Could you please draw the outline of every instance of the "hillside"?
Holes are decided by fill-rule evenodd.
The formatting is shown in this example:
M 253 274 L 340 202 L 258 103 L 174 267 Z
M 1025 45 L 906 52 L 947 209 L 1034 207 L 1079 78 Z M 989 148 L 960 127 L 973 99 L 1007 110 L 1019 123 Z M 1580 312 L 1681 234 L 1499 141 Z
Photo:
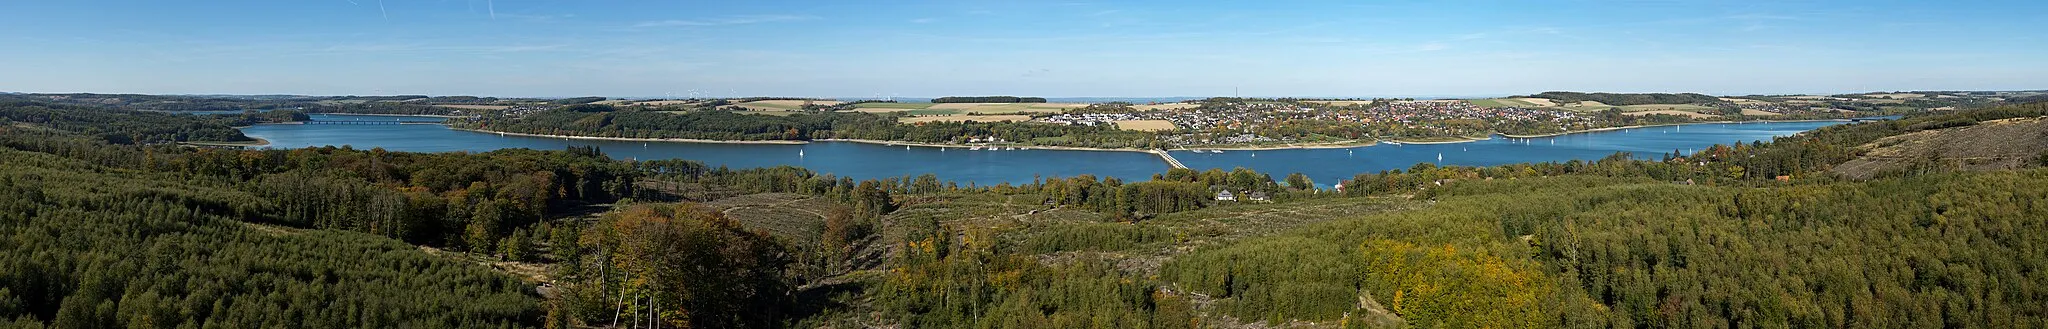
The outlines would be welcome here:
M 1865 152 L 1857 158 L 1835 167 L 1830 172 L 1864 180 L 1882 173 L 1906 170 L 1924 170 L 1931 166 L 1978 171 L 2013 169 L 2031 166 L 2040 166 L 2048 151 L 2048 117 L 2031 117 L 1984 121 L 1965 126 L 1921 131 L 1886 137 L 1858 147 Z
M 1607 105 L 1621 106 L 1634 105 L 1663 104 L 1690 104 L 1720 102 L 1718 97 L 1692 93 L 1590 93 L 1555 91 L 1551 91 L 1528 96 L 1526 98 L 1538 98 L 1549 99 L 1559 104 L 1591 101 Z

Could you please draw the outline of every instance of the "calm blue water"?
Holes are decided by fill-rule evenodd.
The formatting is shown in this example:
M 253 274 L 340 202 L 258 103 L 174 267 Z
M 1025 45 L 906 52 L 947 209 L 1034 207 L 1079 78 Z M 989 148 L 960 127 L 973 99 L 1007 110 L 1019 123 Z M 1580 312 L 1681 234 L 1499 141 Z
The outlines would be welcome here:
M 481 152 L 504 148 L 523 148 L 557 150 L 574 145 L 595 145 L 617 159 L 658 159 L 679 158 L 738 168 L 791 165 L 858 179 L 896 177 L 929 173 L 965 184 L 1029 183 L 1036 177 L 1066 177 L 1084 174 L 1142 180 L 1169 167 L 1151 153 L 1035 150 L 997 151 L 891 146 L 842 142 L 822 142 L 800 145 L 675 143 L 580 140 L 511 136 L 453 130 L 441 125 L 410 124 L 406 125 L 260 125 L 242 129 L 248 135 L 269 140 L 274 148 L 291 148 L 350 145 L 362 149 L 379 147 L 395 151 L 430 152 L 464 151 Z M 1419 162 L 1437 163 L 1438 153 L 1443 155 L 1441 164 L 1479 166 L 1515 163 L 1600 159 L 1616 152 L 1634 152 L 1640 157 L 1652 157 L 1675 150 L 1686 152 L 1716 144 L 1765 140 L 1844 122 L 1782 122 L 1778 123 L 1706 124 L 1647 128 L 1529 139 L 1496 139 L 1469 143 L 1420 145 L 1383 145 L 1342 149 L 1234 151 L 1218 154 L 1175 151 L 1170 154 L 1194 169 L 1246 167 L 1279 176 L 1300 171 L 1325 186 L 1360 173 L 1410 167 Z M 374 121 L 439 122 L 439 118 L 315 114 L 312 119 L 322 121 L 370 120 Z
M 964 149 L 890 146 L 844 142 L 822 142 L 799 145 L 636 142 L 510 136 L 454 130 L 441 125 L 410 125 L 259 125 L 242 129 L 246 135 L 270 140 L 272 148 L 294 148 L 349 145 L 361 149 L 380 147 L 392 151 L 437 152 L 460 151 L 481 152 L 504 148 L 522 148 L 558 150 L 574 145 L 594 145 L 615 159 L 686 159 L 735 168 L 768 167 L 782 165 L 802 166 L 821 172 L 860 179 L 897 177 L 934 173 L 944 179 L 966 184 L 1029 183 L 1037 175 L 1067 177 L 1085 174 L 1143 180 L 1169 167 L 1158 157 L 1147 153 L 1082 151 L 975 151 Z M 436 122 L 440 118 L 333 115 L 312 115 L 315 121 L 367 120 Z
M 1327 186 L 1358 174 L 1393 169 L 1406 169 L 1423 162 L 1446 165 L 1485 166 L 1531 162 L 1563 162 L 1575 159 L 1593 161 L 1620 152 L 1630 152 L 1639 158 L 1657 158 L 1662 154 L 1678 151 L 1685 154 L 1716 144 L 1746 143 L 1759 140 L 1766 141 L 1778 136 L 1787 136 L 1822 127 L 1846 123 L 1835 121 L 1789 122 L 1706 124 L 1654 127 L 1538 138 L 1516 139 L 1497 136 L 1490 140 L 1450 144 L 1381 145 L 1341 149 L 1310 149 L 1251 151 L 1227 151 L 1221 154 L 1174 151 L 1172 155 L 1189 167 L 1200 170 L 1211 168 L 1229 169 L 1243 167 L 1271 174 L 1277 179 L 1288 173 L 1299 172 L 1306 174 L 1319 185 Z

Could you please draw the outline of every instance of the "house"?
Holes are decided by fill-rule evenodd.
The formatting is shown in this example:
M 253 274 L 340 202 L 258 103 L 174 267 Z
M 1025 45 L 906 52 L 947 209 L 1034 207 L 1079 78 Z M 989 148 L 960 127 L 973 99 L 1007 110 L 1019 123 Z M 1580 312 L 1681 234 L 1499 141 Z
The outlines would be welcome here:
M 1261 202 L 1265 202 L 1270 201 L 1270 197 L 1266 193 L 1258 191 L 1254 191 L 1247 194 L 1250 201 Z
M 1236 198 L 1234 194 L 1227 190 L 1217 192 L 1215 196 L 1215 201 L 1236 201 Z

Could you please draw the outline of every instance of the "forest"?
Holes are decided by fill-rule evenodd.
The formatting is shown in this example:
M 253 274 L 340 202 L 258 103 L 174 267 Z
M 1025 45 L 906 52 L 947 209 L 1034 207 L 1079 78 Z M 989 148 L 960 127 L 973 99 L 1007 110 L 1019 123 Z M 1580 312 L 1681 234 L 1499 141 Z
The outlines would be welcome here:
M 684 160 L 619 161 L 592 147 L 429 154 L 331 147 L 284 150 L 228 150 L 161 143 L 233 125 L 256 114 L 191 116 L 33 102 L 0 103 L 0 240 L 0 320 L 14 327 L 879 327 L 1717 327 L 2048 327 L 2048 242 L 2030 233 L 2048 229 L 2048 168 L 1966 173 L 1940 161 L 1859 181 L 1831 175 L 1826 169 L 1863 154 L 1858 147 L 1887 136 L 1976 125 L 1989 120 L 2048 116 L 2048 103 L 2021 104 L 1824 128 L 1800 135 L 1638 160 L 1624 153 L 1598 160 L 1474 167 L 1421 165 L 1354 176 L 1341 191 L 1312 189 L 1307 177 L 1238 170 L 1172 170 L 1135 182 L 1088 176 L 1042 178 L 1026 184 L 962 185 L 931 175 L 853 179 L 792 167 L 733 169 Z M 798 138 L 842 138 L 833 114 L 760 117 L 766 125 L 727 131 L 744 136 L 794 128 Z M 639 110 L 536 113 L 615 132 Z M 745 120 L 710 111 L 652 125 L 747 126 L 721 120 Z M 1218 190 L 1271 194 L 1272 202 L 1216 201 Z

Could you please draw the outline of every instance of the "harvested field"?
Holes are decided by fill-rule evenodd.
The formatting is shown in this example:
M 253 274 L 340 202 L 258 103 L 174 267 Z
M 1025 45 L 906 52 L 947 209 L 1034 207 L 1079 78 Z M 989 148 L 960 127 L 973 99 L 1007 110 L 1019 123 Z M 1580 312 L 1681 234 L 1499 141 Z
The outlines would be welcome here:
M 1370 104 L 1372 101 L 1304 101 L 1310 103 L 1317 103 L 1336 106 L 1345 106 L 1366 104 Z
M 1783 114 L 1751 109 L 1744 109 L 1741 111 L 1742 115 L 1751 116 L 1777 116 Z
M 1548 107 L 1553 107 L 1558 105 L 1553 100 L 1544 98 L 1514 98 L 1517 100 L 1535 105 L 1535 106 Z
M 829 106 L 838 105 L 842 103 L 838 101 L 822 100 L 764 100 L 737 104 L 737 106 L 751 110 L 760 111 L 787 111 L 800 110 L 804 104 L 812 104 L 822 106 Z
M 658 106 L 681 105 L 692 105 L 698 103 L 694 101 L 668 100 L 666 101 L 646 101 L 629 103 L 629 105 L 642 106 Z
M 1885 172 L 1911 168 L 1916 162 L 1939 161 L 1944 166 L 1967 170 L 2000 170 L 2026 167 L 2034 159 L 2048 149 L 2048 118 L 2017 118 L 1982 122 L 1969 126 L 1923 131 L 1887 137 L 1857 148 L 1869 151 L 1859 158 L 1831 168 L 1831 172 L 1858 179 L 1869 178 Z
M 1028 121 L 1032 118 L 1027 115 L 947 115 L 945 116 L 931 116 L 909 117 L 900 119 L 902 123 L 943 122 L 962 122 L 966 121 L 985 122 L 993 122 L 1008 121 L 1021 122 Z
M 1175 124 L 1167 120 L 1126 120 L 1114 122 L 1119 129 L 1125 130 L 1142 131 L 1169 131 L 1177 128 Z
M 823 231 L 824 219 L 836 205 L 827 200 L 797 194 L 781 193 L 765 193 L 728 197 L 705 203 L 705 205 L 718 208 L 728 217 L 751 229 L 764 230 L 775 236 L 806 244 L 815 242 Z
M 1626 112 L 1625 115 L 1635 115 L 1637 116 L 1659 114 L 1685 116 L 1697 119 L 1708 118 L 1714 116 L 1695 112 L 1671 110 L 1657 110 L 1653 111 L 1646 111 Z

